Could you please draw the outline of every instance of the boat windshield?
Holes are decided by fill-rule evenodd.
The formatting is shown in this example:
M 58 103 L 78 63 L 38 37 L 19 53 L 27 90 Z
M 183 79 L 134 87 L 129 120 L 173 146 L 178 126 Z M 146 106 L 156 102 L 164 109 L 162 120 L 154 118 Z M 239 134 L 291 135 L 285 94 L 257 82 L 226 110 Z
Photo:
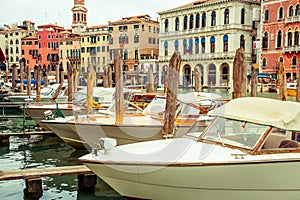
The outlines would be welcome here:
M 210 125 L 202 135 L 201 134 L 202 139 L 220 143 L 224 146 L 229 145 L 249 149 L 253 149 L 256 145 L 260 139 L 262 135 L 267 131 L 268 126 L 255 124 L 250 122 L 244 122 L 221 118 L 216 118 L 216 120 L 210 124 Z

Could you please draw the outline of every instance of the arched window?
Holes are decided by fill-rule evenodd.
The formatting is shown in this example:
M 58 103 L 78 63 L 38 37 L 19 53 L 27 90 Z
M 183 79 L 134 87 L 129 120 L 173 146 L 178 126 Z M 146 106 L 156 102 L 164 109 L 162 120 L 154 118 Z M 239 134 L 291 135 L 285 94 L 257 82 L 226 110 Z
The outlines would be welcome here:
M 199 39 L 197 36 L 195 39 L 195 54 L 199 54 Z
M 183 42 L 183 54 L 185 55 L 187 52 L 187 48 L 188 44 L 186 39 L 184 39 Z
M 168 42 L 166 40 L 164 43 L 164 52 L 165 56 L 168 56 Z
M 10 44 L 12 45 L 13 44 L 13 40 L 10 40 Z
M 197 14 L 196 15 L 195 24 L 195 28 L 199 28 L 200 26 L 200 17 L 199 13 Z
M 175 40 L 174 44 L 175 50 L 175 52 L 178 52 L 179 50 L 179 44 L 178 40 Z
M 279 62 L 283 62 L 283 57 L 280 57 Z
M 224 35 L 223 38 L 223 52 L 228 52 L 228 35 Z
M 180 18 L 176 17 L 175 22 L 175 31 L 179 31 L 179 19 Z
M 241 24 L 245 24 L 245 10 L 243 7 L 241 10 Z
M 189 28 L 189 29 L 193 29 L 194 27 L 193 28 L 194 24 L 194 16 L 192 15 L 190 15 Z
M 265 32 L 263 37 L 263 41 L 262 48 L 268 48 L 268 34 L 269 33 Z
M 269 10 L 265 10 L 264 15 L 264 21 L 269 21 Z
M 296 16 L 300 15 L 300 5 L 298 4 L 297 3 L 295 10 L 295 16 Z
M 74 12 L 73 17 L 73 21 L 76 22 L 76 14 Z
M 294 56 L 293 55 L 292 62 L 293 67 L 296 67 L 297 63 L 297 58 L 298 57 Z
M 229 24 L 229 9 L 225 9 L 224 14 L 224 24 Z
M 19 48 L 17 46 L 16 48 L 16 54 L 20 53 L 19 52 Z
M 278 14 L 278 18 L 279 20 L 283 19 L 283 7 L 280 7 L 279 10 Z
M 204 13 L 206 12 L 202 13 L 202 18 L 201 27 L 206 27 L 206 13 Z
M 288 46 L 292 46 L 292 36 L 293 38 L 292 33 L 290 30 L 288 33 Z
M 17 38 L 16 40 L 16 44 L 18 45 L 19 44 L 19 40 Z
M 134 43 L 139 43 L 139 35 L 136 33 L 135 32 L 134 39 Z
M 205 53 L 205 37 L 202 37 L 201 40 L 201 53 Z
M 280 29 L 277 34 L 277 48 L 282 47 L 282 32 Z
M 297 29 L 294 33 L 294 45 L 299 45 L 299 32 Z
M 215 52 L 215 37 L 213 36 L 211 36 L 210 41 L 210 52 L 213 53 Z
M 186 15 L 184 18 L 183 29 L 186 30 L 187 28 L 188 19 Z
M 167 18 L 164 23 L 165 23 L 165 32 L 168 32 L 169 23 Z
M 137 48 L 135 51 L 135 60 L 139 60 L 139 52 Z
M 191 37 L 189 40 L 189 44 L 187 48 L 187 53 L 189 54 L 193 54 L 193 40 Z
M 124 61 L 127 61 L 128 59 L 128 51 L 126 49 L 124 52 Z
M 245 39 L 244 35 L 241 35 L 240 38 L 240 48 L 246 49 L 245 48 Z
M 216 26 L 216 13 L 214 10 L 211 15 L 211 26 Z
M 262 67 L 265 68 L 267 63 L 266 58 L 263 58 L 262 63 Z
M 292 5 L 289 7 L 289 17 L 293 16 L 294 9 Z

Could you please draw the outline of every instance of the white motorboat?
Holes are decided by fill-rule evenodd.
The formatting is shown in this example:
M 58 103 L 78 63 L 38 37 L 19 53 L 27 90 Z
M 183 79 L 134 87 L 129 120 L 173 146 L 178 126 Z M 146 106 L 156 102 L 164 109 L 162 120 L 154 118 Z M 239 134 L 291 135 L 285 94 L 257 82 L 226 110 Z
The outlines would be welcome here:
M 99 148 L 98 139 L 101 137 L 111 137 L 117 139 L 119 145 L 145 141 L 162 139 L 163 135 L 164 118 L 164 114 L 166 103 L 166 95 L 158 96 L 152 100 L 142 113 L 127 114 L 124 118 L 122 124 L 116 124 L 116 115 L 111 115 L 96 117 L 83 117 L 67 121 L 66 124 L 74 130 L 80 137 L 86 143 L 92 148 Z M 198 109 L 200 108 L 207 109 L 217 105 L 219 102 L 215 100 L 221 97 L 219 96 L 214 96 L 216 99 L 208 100 L 206 95 L 204 99 L 197 93 L 193 93 L 189 94 L 185 94 L 181 97 L 178 97 L 177 114 L 175 122 L 175 128 L 173 136 L 176 137 L 182 137 L 198 117 L 204 114 Z M 202 129 L 206 128 L 208 122 L 203 121 Z M 183 100 L 185 96 L 187 100 Z M 194 107 L 191 106 L 192 103 Z
M 217 199 L 236 199 L 251 200 L 255 199 L 266 200 L 298 199 L 300 195 L 299 175 L 298 170 L 300 166 L 300 147 L 298 142 L 294 140 L 300 130 L 300 104 L 296 102 L 282 101 L 265 98 L 247 97 L 232 100 L 220 107 L 210 111 L 208 115 L 215 118 L 203 132 L 198 130 L 197 121 L 183 138 L 166 139 L 116 146 L 116 140 L 111 138 L 99 138 L 99 144 L 103 149 L 94 151 L 78 159 L 108 184 L 123 196 L 145 199 Z
M 57 83 L 55 84 L 50 85 L 47 87 L 42 88 L 40 94 L 40 98 L 41 102 L 50 102 L 51 99 L 58 88 L 59 88 L 60 84 Z M 31 100 L 31 101 L 35 101 L 36 99 L 36 95 L 35 93 L 31 95 L 16 93 L 14 93 L 6 97 L 14 103 L 18 103 L 18 104 L 22 105 L 28 101 Z M 68 83 L 63 83 L 63 85 L 59 92 L 59 93 L 56 99 L 56 102 L 66 102 L 68 101 L 67 88 Z
M 45 119 L 44 113 L 50 110 L 54 114 L 59 109 L 64 116 L 73 116 L 75 111 L 77 115 L 78 114 L 86 114 L 86 99 L 87 95 L 86 92 L 86 88 L 83 88 L 76 92 L 75 92 L 73 97 L 72 102 L 57 102 L 53 103 L 45 102 L 34 104 L 33 103 L 26 105 L 24 110 L 27 116 L 31 117 L 36 123 L 38 125 L 44 129 L 49 130 L 41 120 Z M 94 103 L 93 108 L 96 114 L 100 110 L 104 110 L 109 107 L 113 98 L 114 88 L 105 88 L 95 87 L 93 90 L 93 99 Z

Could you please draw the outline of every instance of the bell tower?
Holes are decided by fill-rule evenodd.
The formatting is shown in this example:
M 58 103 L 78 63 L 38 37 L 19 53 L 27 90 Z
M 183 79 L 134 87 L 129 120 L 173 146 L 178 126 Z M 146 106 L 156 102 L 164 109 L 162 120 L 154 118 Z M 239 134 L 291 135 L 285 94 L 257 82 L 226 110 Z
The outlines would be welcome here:
M 87 26 L 87 10 L 84 3 L 85 0 L 74 0 L 74 6 L 72 9 L 72 28 L 74 33 L 79 33 L 84 32 Z

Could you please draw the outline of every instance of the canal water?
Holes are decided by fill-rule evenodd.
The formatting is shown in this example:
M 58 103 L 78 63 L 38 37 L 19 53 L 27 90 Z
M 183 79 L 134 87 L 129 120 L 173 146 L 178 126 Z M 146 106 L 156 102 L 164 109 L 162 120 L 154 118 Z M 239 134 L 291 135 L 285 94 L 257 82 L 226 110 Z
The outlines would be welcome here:
M 58 138 L 54 136 L 34 136 L 36 137 L 26 138 L 11 137 L 9 146 L 4 146 L 0 147 L 0 171 L 13 170 L 29 168 L 39 168 L 76 165 L 81 164 L 77 159 L 79 157 L 88 153 L 86 150 L 75 150 L 63 142 Z M 125 198 L 121 197 L 114 191 L 110 188 L 104 187 L 100 179 L 99 183 L 96 187 L 95 192 L 79 192 L 77 189 L 77 175 L 73 176 L 67 176 L 44 178 L 42 179 L 43 187 L 43 195 L 39 200 L 54 200 L 58 199 L 69 200 L 91 200 L 95 199 L 112 200 L 116 199 L 121 200 L 125 200 Z M 25 187 L 25 180 L 14 180 L 12 181 L 0 181 L 0 200 L 15 200 L 26 199 L 23 195 L 23 190 Z M 0 132 L 11 131 L 15 132 L 23 130 L 23 123 L 25 126 L 27 132 L 34 128 L 35 123 L 31 120 L 26 120 L 25 125 L 22 119 L 0 120 Z M 225 98 L 231 98 L 231 92 L 221 89 L 219 90 L 208 91 L 221 94 Z M 258 96 L 278 99 L 279 95 L 275 93 L 260 93 L 259 91 Z M 21 115 L 14 110 L 12 114 Z M 188 90 L 183 90 L 180 92 L 188 92 Z M 289 100 L 294 101 L 294 98 L 289 98 Z

